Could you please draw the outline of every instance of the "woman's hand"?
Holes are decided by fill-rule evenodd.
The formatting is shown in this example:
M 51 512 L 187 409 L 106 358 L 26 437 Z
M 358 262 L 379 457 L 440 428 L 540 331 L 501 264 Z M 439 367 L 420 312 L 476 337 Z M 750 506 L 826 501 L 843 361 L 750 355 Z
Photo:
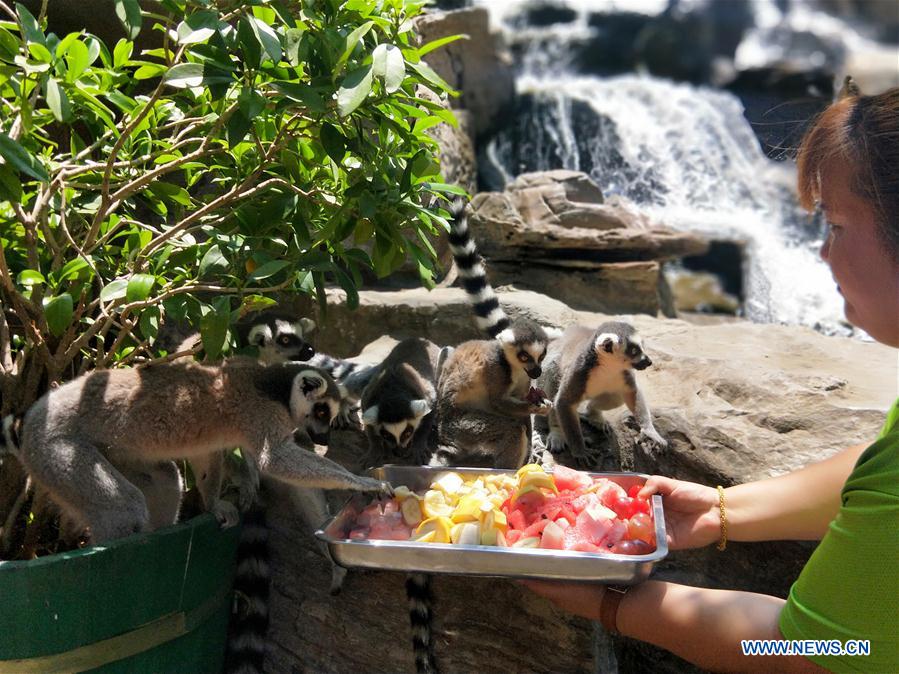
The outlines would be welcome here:
M 548 599 L 560 608 L 570 613 L 595 621 L 599 621 L 600 604 L 606 586 L 586 583 L 553 581 L 523 580 L 518 582 L 542 597 Z
M 637 497 L 649 499 L 652 494 L 660 494 L 663 498 L 663 508 L 669 549 L 673 550 L 703 547 L 717 541 L 720 535 L 720 522 L 719 499 L 716 489 L 695 483 L 677 480 L 661 476 L 651 476 L 640 491 Z

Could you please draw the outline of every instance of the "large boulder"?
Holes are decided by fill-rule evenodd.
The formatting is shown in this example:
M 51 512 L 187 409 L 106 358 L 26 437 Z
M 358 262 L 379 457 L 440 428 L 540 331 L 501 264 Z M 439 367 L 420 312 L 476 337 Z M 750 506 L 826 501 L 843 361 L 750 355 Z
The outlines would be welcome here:
M 638 442 L 638 432 L 624 407 L 607 415 L 608 435 L 584 424 L 588 442 L 602 451 L 599 469 L 656 472 L 710 484 L 727 485 L 784 473 L 874 437 L 896 392 L 897 365 L 895 351 L 875 343 L 821 335 L 805 328 L 734 322 L 701 328 L 681 321 L 626 316 L 643 334 L 654 366 L 638 374 L 660 432 L 670 441 L 669 450 L 653 454 Z M 274 585 L 268 671 L 389 672 L 413 670 L 402 572 L 351 572 L 340 597 L 328 596 L 329 568 L 301 523 L 285 503 L 274 503 L 271 512 Z M 444 672 L 592 671 L 593 626 L 587 622 L 567 615 L 509 580 L 438 576 L 434 581 L 436 648 Z M 473 320 L 461 316 L 461 291 L 445 290 L 412 300 L 407 291 L 396 295 L 363 293 L 361 310 L 348 312 L 335 294 L 317 346 L 328 352 L 339 331 L 352 324 L 355 330 L 339 344 L 351 355 L 385 332 L 417 333 L 445 345 L 476 335 Z M 724 554 L 712 549 L 673 553 L 657 567 L 655 576 L 704 586 L 733 588 L 785 595 L 814 546 L 807 543 L 782 542 L 759 544 L 730 544 Z M 500 300 L 509 315 L 528 315 L 548 325 L 598 324 L 610 316 L 573 311 L 563 304 L 532 292 L 500 292 Z M 620 672 L 688 672 L 696 669 L 663 651 L 625 639 L 613 641 Z M 364 446 L 360 434 L 340 433 L 327 454 L 359 470 Z M 403 327 L 391 320 L 395 313 L 403 317 Z M 376 356 L 390 346 L 382 341 Z
M 463 108 L 470 113 L 473 121 L 472 130 L 474 137 L 481 137 L 502 122 L 515 99 L 515 85 L 511 59 L 498 34 L 491 32 L 487 8 L 480 7 L 428 14 L 417 21 L 416 27 L 424 43 L 452 35 L 465 35 L 466 39 L 456 41 L 426 55 L 427 63 L 451 86 L 461 91 L 461 96 L 452 102 L 453 108 Z
M 620 197 L 604 198 L 598 186 L 584 173 L 564 170 L 523 174 L 510 183 L 504 192 L 481 192 L 472 201 L 471 230 L 481 252 L 489 260 L 491 281 L 497 285 L 513 283 L 518 287 L 533 290 L 566 302 L 573 308 L 614 313 L 640 313 L 674 315 L 675 310 L 661 272 L 661 263 L 667 260 L 705 253 L 709 243 L 699 235 L 670 229 L 652 221 L 631 203 Z

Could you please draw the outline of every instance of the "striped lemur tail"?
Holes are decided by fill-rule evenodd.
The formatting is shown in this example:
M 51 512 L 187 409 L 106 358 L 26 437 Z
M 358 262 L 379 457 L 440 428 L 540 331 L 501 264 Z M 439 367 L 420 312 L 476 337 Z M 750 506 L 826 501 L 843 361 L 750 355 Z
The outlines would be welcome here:
M 452 215 L 451 228 L 448 239 L 463 285 L 473 305 L 478 327 L 484 330 L 493 339 L 510 325 L 510 320 L 501 307 L 492 287 L 487 278 L 484 262 L 469 232 L 467 216 L 465 212 L 466 201 L 457 197 L 449 208 Z
M 457 197 L 450 206 L 452 218 L 448 240 L 464 287 L 472 303 L 478 327 L 494 338 L 510 325 L 510 320 L 500 306 L 494 291 L 487 278 L 484 262 L 469 231 L 467 217 L 465 213 L 466 201 Z M 408 597 L 413 650 L 417 673 L 422 674 L 436 674 L 438 670 L 434 649 L 432 618 L 433 597 L 431 587 L 431 575 L 417 573 L 408 575 L 406 583 L 406 593 Z
M 438 674 L 438 669 L 434 651 L 431 608 L 433 603 L 433 597 L 431 591 L 431 575 L 415 573 L 408 576 L 406 583 L 406 589 L 409 605 L 412 639 L 416 670 L 417 674 Z
M 244 515 L 237 553 L 237 565 L 234 583 L 234 605 L 230 619 L 224 671 L 228 674 L 260 674 L 263 670 L 269 618 L 269 598 L 271 578 L 269 561 L 270 557 L 268 541 L 269 531 L 266 524 L 264 504 L 257 495 L 257 499 Z

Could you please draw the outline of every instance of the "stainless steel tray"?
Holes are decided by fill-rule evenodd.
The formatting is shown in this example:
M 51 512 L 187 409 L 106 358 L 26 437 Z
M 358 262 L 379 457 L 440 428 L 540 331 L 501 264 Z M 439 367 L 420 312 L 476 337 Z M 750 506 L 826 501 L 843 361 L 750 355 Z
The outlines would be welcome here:
M 653 553 L 642 555 L 605 554 L 556 550 L 503 548 L 491 546 L 443 544 L 377 540 L 351 540 L 345 536 L 358 514 L 371 500 L 371 495 L 357 494 L 314 535 L 327 544 L 332 558 L 342 566 L 387 570 L 519 578 L 558 579 L 623 584 L 634 584 L 648 578 L 654 564 L 666 556 L 668 551 L 661 496 L 653 495 L 652 502 L 657 547 Z M 516 471 L 475 468 L 399 466 L 388 465 L 369 471 L 374 478 L 387 481 L 396 486 L 405 485 L 414 491 L 425 489 L 442 474 L 450 471 L 465 475 L 501 474 Z M 642 484 L 649 476 L 644 474 L 621 472 L 617 473 L 589 473 L 594 477 L 609 478 L 626 489 L 635 484 Z

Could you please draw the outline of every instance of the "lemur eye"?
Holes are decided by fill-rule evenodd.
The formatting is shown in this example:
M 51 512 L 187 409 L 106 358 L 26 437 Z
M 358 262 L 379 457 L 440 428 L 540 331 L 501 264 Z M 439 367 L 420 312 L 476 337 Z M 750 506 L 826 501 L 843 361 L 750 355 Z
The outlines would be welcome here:
M 330 410 L 325 404 L 320 406 L 316 406 L 314 410 L 314 415 L 316 419 L 323 420 L 328 420 L 330 417 Z
M 288 345 L 290 342 L 290 338 L 287 336 L 282 336 L 277 340 L 283 345 Z
M 518 354 L 518 358 L 520 362 L 525 363 L 529 362 L 531 360 L 531 356 L 526 353 L 522 352 Z

